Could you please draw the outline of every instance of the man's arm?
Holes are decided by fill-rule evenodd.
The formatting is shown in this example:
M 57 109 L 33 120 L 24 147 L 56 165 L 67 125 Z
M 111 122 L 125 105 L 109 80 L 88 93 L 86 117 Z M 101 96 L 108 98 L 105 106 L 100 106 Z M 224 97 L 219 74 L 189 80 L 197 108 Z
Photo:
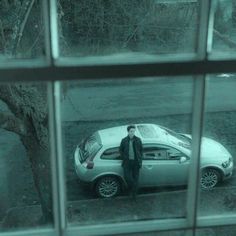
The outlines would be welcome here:
M 119 152 L 122 159 L 123 157 L 123 139 L 122 139 L 119 147 Z

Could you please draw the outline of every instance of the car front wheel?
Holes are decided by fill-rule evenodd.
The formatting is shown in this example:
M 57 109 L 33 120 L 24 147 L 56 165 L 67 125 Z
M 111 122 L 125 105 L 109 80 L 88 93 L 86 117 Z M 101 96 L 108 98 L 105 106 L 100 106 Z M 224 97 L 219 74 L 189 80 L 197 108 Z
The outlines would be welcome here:
M 215 187 L 220 180 L 220 175 L 218 171 L 213 169 L 206 169 L 202 171 L 201 180 L 201 185 L 202 189 L 209 190 Z
M 96 185 L 96 192 L 99 197 L 108 198 L 113 197 L 119 194 L 120 192 L 121 186 L 119 181 L 117 177 L 111 176 L 104 176 L 99 179 Z

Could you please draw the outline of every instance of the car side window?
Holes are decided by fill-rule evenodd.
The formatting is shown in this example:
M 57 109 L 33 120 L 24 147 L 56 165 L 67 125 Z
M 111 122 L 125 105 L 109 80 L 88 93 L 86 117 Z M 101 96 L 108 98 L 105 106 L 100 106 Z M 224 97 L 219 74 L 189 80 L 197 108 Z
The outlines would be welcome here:
M 157 146 L 153 147 L 144 147 L 143 155 L 143 159 L 146 160 L 179 160 L 181 156 L 185 156 L 184 154 L 177 150 L 177 149 L 165 146 Z
M 116 148 L 112 148 L 105 150 L 101 156 L 101 159 L 110 160 L 121 160 L 120 153 L 119 154 L 119 149 L 118 147 Z
M 174 148 L 171 148 L 171 147 L 167 149 L 167 158 L 170 160 L 180 160 L 181 155 L 182 156 L 185 156 L 183 153 L 178 150 Z
M 165 148 L 159 147 L 161 148 L 157 147 L 145 147 L 143 153 L 143 159 L 146 160 L 167 160 L 167 149 Z

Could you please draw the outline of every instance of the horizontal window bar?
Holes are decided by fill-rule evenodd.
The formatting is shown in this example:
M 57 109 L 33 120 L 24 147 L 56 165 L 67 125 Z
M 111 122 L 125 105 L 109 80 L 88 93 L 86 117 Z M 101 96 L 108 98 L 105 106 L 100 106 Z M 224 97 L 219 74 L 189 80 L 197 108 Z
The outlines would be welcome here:
M 222 226 L 235 225 L 236 227 L 236 214 L 229 214 L 225 215 L 214 215 L 198 217 L 197 222 L 197 227 L 207 227 Z
M 57 236 L 55 230 L 51 229 L 41 229 L 37 228 L 39 229 L 29 230 L 23 230 L 21 231 L 19 230 L 11 232 L 10 231 L 8 232 L 4 232 L 0 233 L 1 236 Z
M 232 60 L 227 61 L 211 61 L 189 62 L 167 63 L 163 63 L 135 65 L 121 65 L 99 66 L 76 66 L 78 67 L 71 66 L 36 68 L 0 69 L 0 81 L 33 81 L 37 80 L 44 81 L 68 80 L 85 79 L 114 78 L 122 78 L 160 76 L 167 76 L 190 75 L 206 74 L 217 73 L 228 73 L 236 71 L 236 61 Z
M 169 230 L 175 229 L 177 230 L 182 229 L 186 229 L 187 225 L 187 223 L 186 219 L 168 219 L 164 220 L 155 220 L 151 221 L 133 222 L 125 223 L 109 224 L 93 226 L 91 225 L 87 226 L 75 227 L 68 228 L 66 232 L 65 231 L 65 236 L 77 236 L 82 235 L 80 236 L 95 235 L 106 235 L 119 234 L 132 233 L 145 232 Z
M 233 51 L 220 52 L 214 51 L 210 54 L 208 56 L 209 60 L 215 61 L 220 60 L 235 60 L 236 58 L 236 49 L 235 51 L 231 50 Z
M 0 58 L 0 70 L 10 69 L 15 68 L 13 69 L 22 68 L 27 68 L 25 69 L 32 68 L 37 68 L 48 67 L 51 65 L 44 59 L 46 58 L 39 58 L 37 59 L 13 59 L 1 60 Z
M 191 53 L 165 54 L 159 55 L 153 54 L 149 54 L 137 52 L 137 53 L 131 52 L 133 53 L 119 53 L 112 55 L 102 56 L 98 56 L 76 57 L 61 57 L 56 61 L 56 65 L 61 66 L 87 66 L 94 65 L 92 66 L 99 65 L 124 65 L 150 63 L 171 62 L 196 61 L 202 59 L 195 53 Z

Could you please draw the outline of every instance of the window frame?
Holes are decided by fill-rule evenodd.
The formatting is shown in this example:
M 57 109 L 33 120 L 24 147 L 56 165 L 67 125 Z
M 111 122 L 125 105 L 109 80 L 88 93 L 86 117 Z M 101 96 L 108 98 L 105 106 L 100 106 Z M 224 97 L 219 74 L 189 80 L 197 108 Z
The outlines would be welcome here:
M 120 233 L 127 233 L 174 230 L 181 230 L 190 229 L 189 235 L 194 235 L 197 228 L 221 225 L 235 225 L 236 219 L 236 214 L 232 215 L 203 217 L 198 217 L 197 215 L 199 192 L 199 180 L 200 148 L 201 142 L 204 112 L 205 84 L 205 79 L 207 74 L 216 73 L 227 73 L 236 72 L 236 56 L 233 57 L 227 53 L 212 53 L 212 36 L 214 20 L 214 9 L 212 5 L 215 1 L 207 0 L 199 0 L 200 4 L 200 13 L 199 20 L 197 54 L 186 54 L 158 56 L 153 60 L 144 61 L 140 60 L 135 62 L 126 60 L 122 62 L 113 63 L 109 63 L 105 60 L 97 64 L 91 64 L 91 60 L 81 59 L 78 64 L 78 59 L 72 58 L 60 58 L 59 49 L 57 19 L 57 0 L 45 0 L 43 3 L 43 11 L 45 22 L 45 43 L 46 59 L 0 61 L 0 81 L 5 82 L 24 81 L 48 81 L 49 109 L 49 115 L 50 131 L 51 135 L 50 142 L 52 150 L 51 154 L 52 172 L 52 180 L 54 204 L 54 229 L 41 229 L 11 232 L 0 232 L 0 236 L 21 235 L 66 235 L 70 236 L 77 235 L 95 235 L 99 234 L 106 235 L 110 235 Z M 67 227 L 66 216 L 66 197 L 65 172 L 63 164 L 62 136 L 60 110 L 60 81 L 69 79 L 71 80 L 109 78 L 127 78 L 165 76 L 188 75 L 195 75 L 195 80 L 193 106 L 192 131 L 192 156 L 190 164 L 190 174 L 187 195 L 187 218 L 181 219 L 173 219 L 142 221 L 136 222 L 85 226 Z

